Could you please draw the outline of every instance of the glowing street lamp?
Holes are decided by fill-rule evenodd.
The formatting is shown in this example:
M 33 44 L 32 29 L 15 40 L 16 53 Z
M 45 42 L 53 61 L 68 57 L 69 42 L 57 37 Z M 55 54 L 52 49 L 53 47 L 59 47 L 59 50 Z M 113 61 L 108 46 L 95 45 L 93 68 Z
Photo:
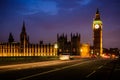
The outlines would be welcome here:
M 83 51 L 83 49 L 80 49 L 81 54 Z
M 55 51 L 55 55 L 57 55 L 58 44 L 56 42 L 54 45 Z
M 58 44 L 56 42 L 54 45 L 55 50 L 56 49 L 58 48 Z

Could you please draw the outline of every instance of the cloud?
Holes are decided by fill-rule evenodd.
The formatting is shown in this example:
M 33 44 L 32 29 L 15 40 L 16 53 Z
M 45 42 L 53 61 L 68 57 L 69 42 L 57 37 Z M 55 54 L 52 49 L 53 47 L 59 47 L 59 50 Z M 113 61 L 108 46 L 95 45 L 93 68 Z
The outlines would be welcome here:
M 30 36 L 30 40 L 33 40 L 30 42 L 39 42 L 37 41 L 41 39 L 44 40 L 51 40 L 51 42 L 56 41 L 56 34 L 59 33 L 72 33 L 70 32 L 77 33 L 75 32 L 81 33 L 82 38 L 81 39 L 82 42 L 92 42 L 92 22 L 93 18 L 95 15 L 96 9 L 97 7 L 100 8 L 101 18 L 103 22 L 103 32 L 109 32 L 104 34 L 107 36 L 103 35 L 104 39 L 104 45 L 107 47 L 113 47 L 115 46 L 120 47 L 118 43 L 119 39 L 119 36 L 120 32 L 118 31 L 113 31 L 111 32 L 110 30 L 118 28 L 120 24 L 119 21 L 119 16 L 118 18 L 120 11 L 119 6 L 120 0 L 109 0 L 111 1 L 103 0 L 0 0 L 0 20 L 1 32 L 0 36 L 2 36 L 0 40 L 2 39 L 6 40 L 8 38 L 9 30 L 11 33 L 11 31 L 15 33 L 15 39 L 17 38 L 18 42 L 19 40 L 19 34 L 21 30 L 22 24 L 23 17 L 26 23 L 26 28 L 27 32 Z M 114 42 L 114 46 L 112 45 Z M 3 36 L 4 34 L 4 38 Z
M 57 3 L 53 1 L 49 1 L 35 0 L 31 0 L 31 2 L 29 1 L 26 7 L 26 8 L 28 11 L 24 13 L 28 14 L 32 13 L 30 14 L 35 14 L 41 12 L 47 13 L 51 15 L 53 15 L 57 14 L 58 10 L 57 5 Z
M 87 5 L 92 1 L 90 0 L 81 0 L 77 2 L 81 5 Z
M 24 15 L 28 15 L 35 14 L 41 12 L 48 13 L 46 14 L 54 15 L 58 13 L 58 9 L 57 4 L 56 2 L 51 0 L 52 1 L 46 0 L 6 0 L 6 2 L 3 0 L 4 1 L 0 1 L 1 2 L 0 5 L 1 3 L 0 8 L 1 10 L 7 12 L 7 11 L 20 14 Z

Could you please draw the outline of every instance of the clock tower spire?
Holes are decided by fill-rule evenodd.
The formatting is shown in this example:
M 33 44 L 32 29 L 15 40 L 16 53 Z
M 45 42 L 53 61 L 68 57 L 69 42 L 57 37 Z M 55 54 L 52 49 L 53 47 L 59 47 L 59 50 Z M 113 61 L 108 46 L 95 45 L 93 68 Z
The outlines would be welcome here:
M 98 7 L 95 15 L 95 20 L 100 20 L 100 15 Z
M 93 27 L 92 25 L 93 33 L 93 53 L 94 55 L 101 56 L 102 52 L 103 54 L 102 40 L 102 22 L 100 18 L 100 16 L 99 9 L 97 9 L 94 20 L 93 21 Z

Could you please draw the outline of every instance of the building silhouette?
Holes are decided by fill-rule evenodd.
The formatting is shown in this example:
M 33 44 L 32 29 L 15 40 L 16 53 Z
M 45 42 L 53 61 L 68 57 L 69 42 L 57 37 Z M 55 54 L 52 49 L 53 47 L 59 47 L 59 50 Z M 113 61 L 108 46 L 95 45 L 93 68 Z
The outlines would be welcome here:
M 12 33 L 9 34 L 8 42 L 10 43 L 14 42 L 14 39 Z
M 80 55 L 80 34 L 76 33 L 77 34 L 72 34 L 71 32 L 71 41 L 68 41 L 67 39 L 67 35 L 64 35 L 64 33 L 61 35 L 57 34 L 57 38 L 58 48 L 58 55 L 63 54 L 77 55 Z

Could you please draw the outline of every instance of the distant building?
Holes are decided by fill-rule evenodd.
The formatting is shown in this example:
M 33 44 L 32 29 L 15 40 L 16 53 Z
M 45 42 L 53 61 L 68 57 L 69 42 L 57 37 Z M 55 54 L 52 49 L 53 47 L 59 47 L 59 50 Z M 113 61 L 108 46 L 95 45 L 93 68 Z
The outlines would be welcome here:
M 8 42 L 4 42 L 0 43 L 0 57 L 16 56 L 57 56 L 57 53 L 55 47 L 54 49 L 54 44 L 43 44 L 43 40 L 42 42 L 41 40 L 39 44 L 31 44 L 29 41 L 29 36 L 27 34 L 25 26 L 25 22 L 23 22 L 23 25 L 22 30 L 20 36 L 20 42 L 14 42 L 14 39 L 12 33 L 9 34 Z
M 119 55 L 120 55 L 120 50 L 117 48 L 110 48 L 109 51 L 110 54 Z
M 86 43 L 82 44 L 81 45 L 81 51 L 80 49 L 81 53 L 81 57 L 90 57 L 90 45 Z
M 71 41 L 68 41 L 67 39 L 67 35 L 62 34 L 62 35 L 57 34 L 57 38 L 58 50 L 58 55 L 63 54 L 77 55 L 80 55 L 80 34 L 76 33 L 77 34 L 72 34 L 71 32 Z

